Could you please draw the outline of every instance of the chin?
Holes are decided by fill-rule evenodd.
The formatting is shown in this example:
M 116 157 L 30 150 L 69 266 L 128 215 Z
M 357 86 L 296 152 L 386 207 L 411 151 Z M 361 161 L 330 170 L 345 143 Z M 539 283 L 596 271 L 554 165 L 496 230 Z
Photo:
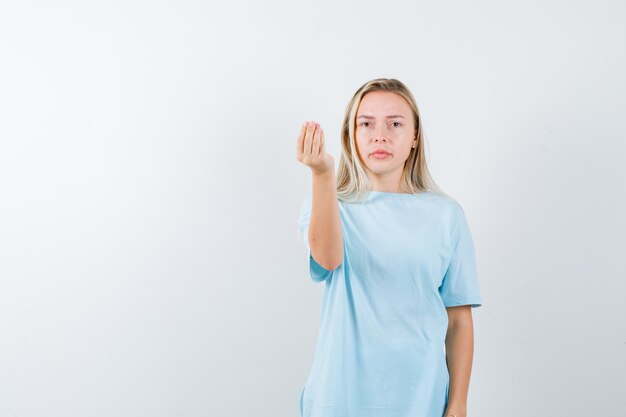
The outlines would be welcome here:
M 395 165 L 393 166 L 389 164 L 385 164 L 379 163 L 375 165 L 377 166 L 371 167 L 373 166 L 365 165 L 365 166 L 369 172 L 380 175 L 391 173 L 398 170 L 398 169 L 402 169 L 404 168 L 404 164 Z

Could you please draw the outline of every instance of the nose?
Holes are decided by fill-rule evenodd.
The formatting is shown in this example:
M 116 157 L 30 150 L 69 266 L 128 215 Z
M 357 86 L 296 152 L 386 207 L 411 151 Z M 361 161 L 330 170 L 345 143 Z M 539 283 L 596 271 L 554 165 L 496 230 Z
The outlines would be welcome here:
M 386 134 L 387 133 L 384 126 L 379 126 L 375 129 L 374 136 L 375 143 L 383 143 L 388 141 Z

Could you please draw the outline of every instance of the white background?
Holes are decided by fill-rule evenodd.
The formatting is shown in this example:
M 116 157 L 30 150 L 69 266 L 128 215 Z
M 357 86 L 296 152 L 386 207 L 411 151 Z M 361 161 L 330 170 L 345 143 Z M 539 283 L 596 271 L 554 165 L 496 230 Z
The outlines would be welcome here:
M 467 416 L 496 417 L 623 415 L 626 405 L 626 316 L 622 302 L 626 288 L 626 80 L 626 7 L 622 1 L 310 2 L 245 0 L 222 3 L 180 1 L 0 2 L 0 417 L 167 416 L 298 416 L 298 398 L 312 362 L 323 286 L 309 280 L 305 249 L 298 239 L 296 220 L 310 184 L 310 170 L 295 159 L 296 138 L 303 120 L 316 120 L 325 128 L 328 150 L 339 160 L 339 125 L 349 98 L 362 83 L 377 77 L 398 78 L 410 87 L 418 102 L 426 134 L 429 166 L 437 183 L 464 207 L 475 241 L 484 306 L 474 310 L 476 344 Z

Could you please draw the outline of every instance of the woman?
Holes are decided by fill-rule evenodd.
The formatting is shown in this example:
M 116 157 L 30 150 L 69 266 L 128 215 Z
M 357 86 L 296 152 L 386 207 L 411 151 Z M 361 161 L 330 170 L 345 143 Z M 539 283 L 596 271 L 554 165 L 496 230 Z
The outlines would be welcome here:
M 473 325 L 471 308 L 482 305 L 477 275 L 474 245 L 462 206 L 439 189 L 429 175 L 425 160 L 423 129 L 415 99 L 404 84 L 394 79 L 377 79 L 368 82 L 358 89 L 347 107 L 342 128 L 342 153 L 336 178 L 333 157 L 326 152 L 323 129 L 315 122 L 304 123 L 297 141 L 297 159 L 312 170 L 312 192 L 307 197 L 300 213 L 299 228 L 308 251 L 310 277 L 313 281 L 326 283 L 321 311 L 320 331 L 311 371 L 300 396 L 300 417 L 467 417 L 466 406 L 473 355 Z

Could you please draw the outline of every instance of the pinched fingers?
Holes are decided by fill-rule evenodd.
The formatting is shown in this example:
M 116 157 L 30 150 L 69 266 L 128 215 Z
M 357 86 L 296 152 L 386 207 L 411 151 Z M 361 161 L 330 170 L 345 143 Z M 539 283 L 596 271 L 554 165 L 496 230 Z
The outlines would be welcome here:
M 312 149 L 311 153 L 312 157 L 317 158 L 319 155 L 321 150 L 321 146 L 323 131 L 321 127 L 317 123 L 315 131 L 313 136 Z
M 314 122 L 308 122 L 307 125 L 305 136 L 304 150 L 304 154 L 309 157 L 313 157 L 317 155 L 317 154 L 313 152 L 314 139 L 314 135 L 319 125 Z
M 318 123 L 312 122 L 305 122 L 302 126 L 300 134 L 298 138 L 298 155 L 299 159 L 305 159 L 309 160 L 316 157 L 319 153 L 319 139 L 321 128 Z
M 297 141 L 297 157 L 299 161 L 302 157 L 304 144 L 304 139 L 307 127 L 307 122 L 304 122 L 302 126 Z
M 305 122 L 305 130 L 303 140 L 303 145 L 302 149 L 303 157 L 307 158 L 310 154 L 311 141 L 310 138 L 310 129 L 309 122 Z

